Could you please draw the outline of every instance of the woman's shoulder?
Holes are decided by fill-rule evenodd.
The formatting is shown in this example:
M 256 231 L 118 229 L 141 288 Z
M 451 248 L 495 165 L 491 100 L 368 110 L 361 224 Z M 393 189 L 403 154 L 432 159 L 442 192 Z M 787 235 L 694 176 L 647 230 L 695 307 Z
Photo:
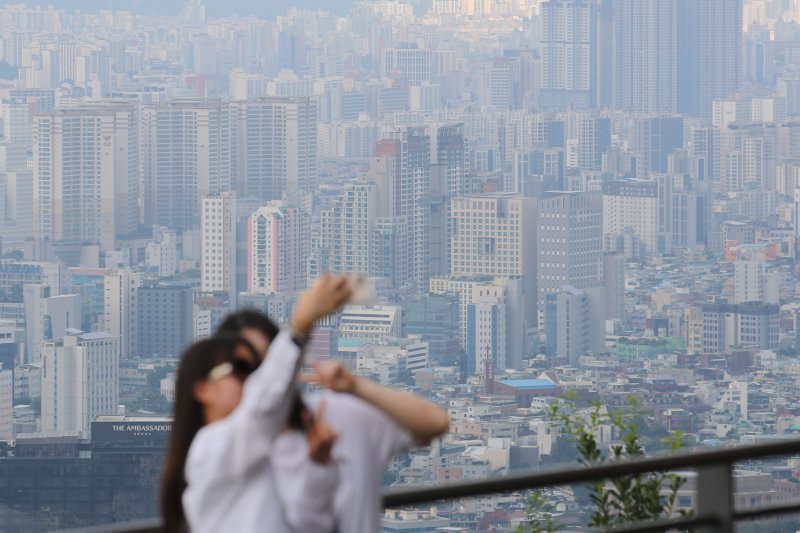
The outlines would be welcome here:
M 227 435 L 228 431 L 227 427 L 230 421 L 228 417 L 202 427 L 195 436 L 191 444 L 187 457 L 187 467 L 192 463 L 196 461 L 204 461 L 207 456 L 213 454 L 216 449 L 222 445 L 222 438 Z

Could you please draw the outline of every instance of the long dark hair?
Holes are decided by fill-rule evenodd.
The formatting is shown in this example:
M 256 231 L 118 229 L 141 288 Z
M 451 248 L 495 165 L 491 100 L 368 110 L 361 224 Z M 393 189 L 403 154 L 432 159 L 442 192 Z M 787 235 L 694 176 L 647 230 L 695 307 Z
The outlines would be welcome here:
M 267 315 L 253 309 L 244 309 L 228 315 L 222 323 L 218 327 L 218 333 L 229 333 L 238 334 L 244 329 L 252 328 L 260 331 L 271 343 L 279 333 L 280 329 Z
M 187 485 L 184 473 L 188 453 L 192 442 L 198 432 L 205 424 L 203 406 L 196 398 L 194 392 L 195 385 L 205 379 L 214 367 L 222 363 L 234 361 L 237 347 L 244 345 L 256 356 L 255 351 L 249 343 L 238 336 L 228 333 L 197 342 L 185 350 L 182 356 L 178 371 L 175 394 L 174 417 L 164 469 L 162 474 L 161 495 L 161 504 L 164 522 L 164 531 L 171 533 L 180 531 L 185 524 L 185 517 L 182 504 L 182 495 Z
M 243 329 L 256 329 L 267 338 L 270 343 L 275 339 L 280 331 L 279 327 L 265 314 L 253 309 L 243 309 L 233 313 L 229 314 L 226 318 L 218 327 L 218 334 L 228 333 L 240 335 Z M 304 431 L 302 415 L 308 409 L 303 402 L 299 392 L 295 389 L 294 396 L 287 421 L 287 425 L 296 430 Z

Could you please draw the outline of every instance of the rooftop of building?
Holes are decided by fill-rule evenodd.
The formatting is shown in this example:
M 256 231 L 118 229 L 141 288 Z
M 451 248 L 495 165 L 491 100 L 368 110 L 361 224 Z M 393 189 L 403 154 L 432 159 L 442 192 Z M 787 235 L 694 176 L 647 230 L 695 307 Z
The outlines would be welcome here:
M 546 379 L 518 379 L 514 380 L 502 380 L 498 383 L 518 389 L 543 389 L 556 387 L 556 384 Z

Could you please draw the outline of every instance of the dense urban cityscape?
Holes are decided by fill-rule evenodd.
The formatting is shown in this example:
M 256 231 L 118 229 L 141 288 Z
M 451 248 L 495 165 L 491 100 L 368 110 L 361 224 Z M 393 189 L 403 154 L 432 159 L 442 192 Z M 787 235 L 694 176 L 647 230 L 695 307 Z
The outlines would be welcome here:
M 611 450 L 628 428 L 615 413 L 633 417 L 647 456 L 665 451 L 673 439 L 685 450 L 791 440 L 800 436 L 800 131 L 800 0 L 358 0 L 343 15 L 285 5 L 277 19 L 241 15 L 207 16 L 203 0 L 191 0 L 164 16 L 129 12 L 15 4 L 0 9 L 0 532 L 34 532 L 157 517 L 157 484 L 170 428 L 179 356 L 190 342 L 210 336 L 230 311 L 252 307 L 286 325 L 300 292 L 322 273 L 365 274 L 373 287 L 373 301 L 348 305 L 313 331 L 309 360 L 340 359 L 354 374 L 423 395 L 448 410 L 451 431 L 426 448 L 397 457 L 385 476 L 386 487 L 483 479 L 560 464 L 579 464 L 571 421 L 584 421 L 600 447 Z M 586 531 L 587 497 L 580 490 L 566 486 L 385 510 L 383 532 L 533 531 L 544 518 L 572 531 Z M 738 465 L 734 501 L 741 510 L 800 498 L 800 456 Z M 694 509 L 698 490 L 688 473 L 671 511 Z M 760 530 L 796 532 L 800 522 L 784 519 Z

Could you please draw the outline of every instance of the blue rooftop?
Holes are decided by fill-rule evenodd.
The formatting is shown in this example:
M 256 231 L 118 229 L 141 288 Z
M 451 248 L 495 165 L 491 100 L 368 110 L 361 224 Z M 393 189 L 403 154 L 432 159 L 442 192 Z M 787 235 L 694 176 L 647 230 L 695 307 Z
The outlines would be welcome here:
M 553 388 L 557 386 L 554 383 L 545 379 L 519 379 L 517 380 L 502 380 L 498 383 L 518 389 L 538 389 Z

